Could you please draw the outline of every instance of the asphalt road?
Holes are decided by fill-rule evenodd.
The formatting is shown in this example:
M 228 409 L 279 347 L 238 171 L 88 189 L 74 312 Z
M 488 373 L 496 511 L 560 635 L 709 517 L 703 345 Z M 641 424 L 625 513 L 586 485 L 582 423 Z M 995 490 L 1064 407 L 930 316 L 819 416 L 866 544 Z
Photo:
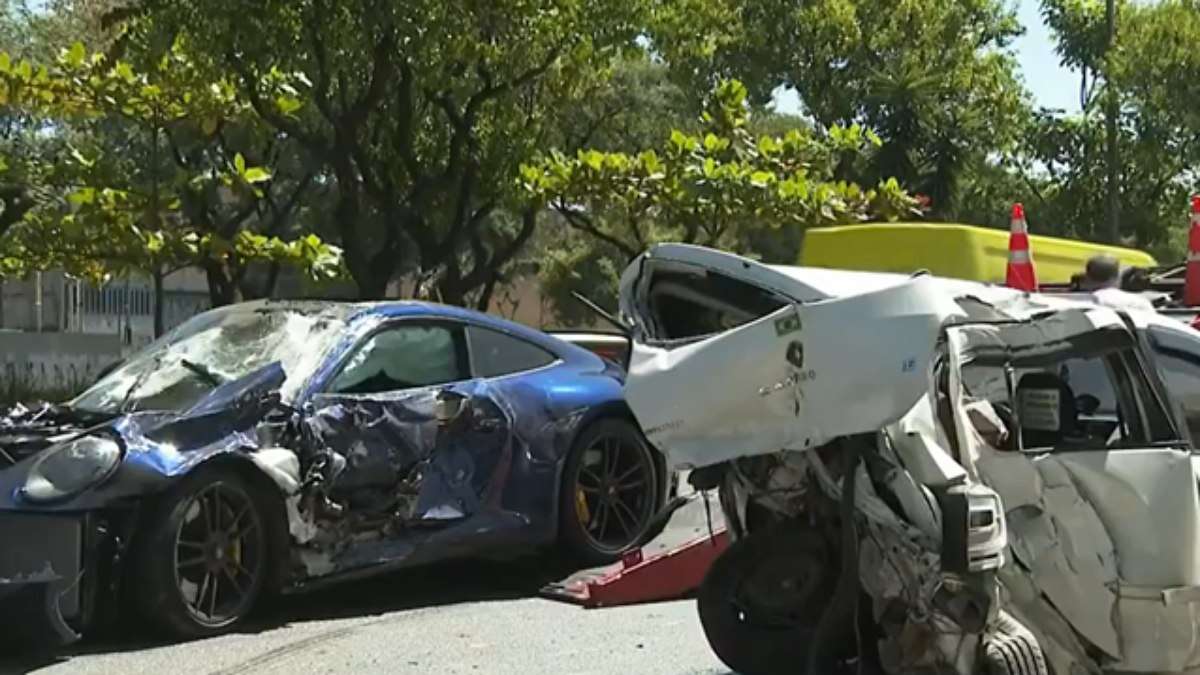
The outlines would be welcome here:
M 692 602 L 686 600 L 629 607 L 591 610 L 535 597 L 546 573 L 531 571 L 531 564 L 457 563 L 424 570 L 411 571 L 284 599 L 263 611 L 243 632 L 212 639 L 173 645 L 147 642 L 132 628 L 120 627 L 113 636 L 84 643 L 59 654 L 23 657 L 18 664 L 0 664 L 0 672 L 54 675 L 116 674 L 220 675 L 326 673 L 364 674 L 419 673 L 522 675 L 558 674 L 730 675 L 707 647 Z

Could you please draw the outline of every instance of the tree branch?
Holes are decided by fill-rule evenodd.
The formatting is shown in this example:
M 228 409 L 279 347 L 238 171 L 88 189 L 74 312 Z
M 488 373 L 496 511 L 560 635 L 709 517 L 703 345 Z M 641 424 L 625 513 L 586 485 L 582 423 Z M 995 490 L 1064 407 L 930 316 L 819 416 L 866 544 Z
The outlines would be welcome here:
M 407 61 L 403 61 L 399 67 L 401 77 L 397 91 L 397 105 L 394 119 L 397 131 L 396 146 L 400 158 L 414 181 L 422 174 L 419 164 L 415 156 L 413 143 L 414 133 L 415 104 L 413 95 L 414 77 L 411 66 Z
M 368 85 L 346 112 L 346 125 L 356 133 L 369 112 L 379 104 L 394 73 L 393 58 L 396 40 L 396 31 L 390 27 L 375 45 L 372 51 L 373 60 L 372 69 Z
M 568 41 L 564 39 L 550 50 L 545 59 L 537 65 L 512 79 L 498 84 L 493 84 L 489 71 L 482 64 L 477 68 L 484 85 L 482 89 L 471 96 L 467 103 L 464 115 L 468 121 L 473 120 L 481 106 L 490 100 L 498 97 L 514 89 L 519 88 L 541 76 L 551 68 L 561 55 Z
M 619 239 L 602 231 L 594 224 L 590 218 L 580 211 L 569 207 L 564 204 L 556 204 L 553 208 L 563 216 L 569 226 L 592 236 L 611 245 L 631 259 L 639 253 Z
M 280 113 L 270 104 L 265 101 L 256 84 L 257 80 L 246 64 L 230 53 L 226 59 L 242 81 L 242 88 L 255 111 L 261 118 L 272 126 L 304 144 L 309 150 L 322 157 L 329 157 L 332 153 L 329 143 L 318 135 L 303 129 L 296 123 Z
M 461 286 L 462 290 L 469 290 L 480 286 L 497 277 L 501 268 L 518 254 L 532 236 L 536 228 L 538 211 L 530 206 L 522 212 L 522 225 L 517 235 L 501 251 L 490 256 L 485 262 L 477 260 L 471 271 L 463 280 Z
M 330 75 L 328 53 L 326 45 L 320 34 L 318 22 L 325 13 L 324 3 L 319 0 L 314 0 L 313 10 L 305 24 L 313 47 L 312 51 L 317 67 L 317 77 L 313 89 L 314 98 L 317 108 L 331 124 L 336 124 L 336 118 L 332 110 L 329 99 Z

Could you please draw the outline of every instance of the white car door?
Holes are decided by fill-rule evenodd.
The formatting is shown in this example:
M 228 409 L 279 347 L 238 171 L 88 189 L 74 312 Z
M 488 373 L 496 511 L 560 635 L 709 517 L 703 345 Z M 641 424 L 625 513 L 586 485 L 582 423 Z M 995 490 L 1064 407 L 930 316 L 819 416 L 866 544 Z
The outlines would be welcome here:
M 879 288 L 837 299 L 813 298 L 820 294 L 758 263 L 711 250 L 677 247 L 669 258 L 653 251 L 633 263 L 623 285 L 622 308 L 635 327 L 633 352 L 626 387 L 627 401 L 650 441 L 660 448 L 677 468 L 705 466 L 748 455 L 815 448 L 838 436 L 875 431 L 902 417 L 928 389 L 929 360 L 943 322 L 960 311 L 951 298 L 926 278 L 897 278 Z

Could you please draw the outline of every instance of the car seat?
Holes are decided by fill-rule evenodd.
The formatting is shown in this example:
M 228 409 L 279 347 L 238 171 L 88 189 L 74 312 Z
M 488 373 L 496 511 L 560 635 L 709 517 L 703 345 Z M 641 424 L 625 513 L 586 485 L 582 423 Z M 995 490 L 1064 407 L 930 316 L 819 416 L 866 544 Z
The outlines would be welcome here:
M 1049 448 L 1061 445 L 1064 439 L 1075 432 L 1078 420 L 1078 413 L 1073 390 L 1057 375 L 1051 372 L 1032 372 L 1022 376 L 1017 386 L 1016 401 L 1020 424 L 1023 448 Z

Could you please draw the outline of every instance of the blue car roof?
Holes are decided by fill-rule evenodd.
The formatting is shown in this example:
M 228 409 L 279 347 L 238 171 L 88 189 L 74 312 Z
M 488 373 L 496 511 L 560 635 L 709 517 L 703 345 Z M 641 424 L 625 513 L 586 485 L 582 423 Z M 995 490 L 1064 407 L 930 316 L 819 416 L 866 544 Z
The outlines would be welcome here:
M 361 302 L 330 300 L 295 300 L 270 299 L 251 301 L 223 308 L 227 310 L 280 309 L 291 308 L 304 313 L 328 313 L 336 315 L 349 324 L 365 321 L 405 317 L 426 317 L 451 319 L 469 322 L 513 334 L 540 345 L 564 357 L 572 354 L 576 356 L 591 355 L 589 351 L 530 327 L 489 314 L 456 306 L 413 300 L 392 300 L 368 302 Z
M 429 302 L 410 300 L 353 303 L 360 309 L 348 318 L 351 323 L 374 318 L 429 317 L 462 320 L 518 335 L 559 352 L 565 349 L 573 351 L 575 346 L 542 332 L 518 323 L 485 313 L 460 307 Z

